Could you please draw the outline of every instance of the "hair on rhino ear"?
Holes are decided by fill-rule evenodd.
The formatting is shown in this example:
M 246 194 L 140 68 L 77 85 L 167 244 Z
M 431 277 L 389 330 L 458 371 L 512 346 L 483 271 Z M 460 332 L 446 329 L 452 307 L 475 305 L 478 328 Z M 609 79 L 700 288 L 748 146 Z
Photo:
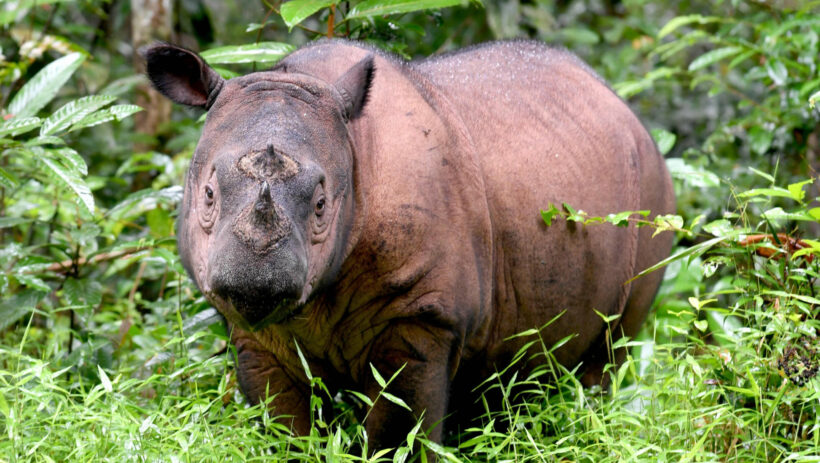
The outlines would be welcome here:
M 334 87 L 338 90 L 344 101 L 344 114 L 347 120 L 351 120 L 357 118 L 361 113 L 367 102 L 375 71 L 374 62 L 374 55 L 371 53 L 354 65 L 347 71 L 334 83 Z
M 176 103 L 207 109 L 213 104 L 225 81 L 219 74 L 207 65 L 204 60 L 194 52 L 180 47 L 165 43 L 157 43 L 141 50 L 141 54 L 146 62 L 146 72 L 154 87 L 162 94 Z

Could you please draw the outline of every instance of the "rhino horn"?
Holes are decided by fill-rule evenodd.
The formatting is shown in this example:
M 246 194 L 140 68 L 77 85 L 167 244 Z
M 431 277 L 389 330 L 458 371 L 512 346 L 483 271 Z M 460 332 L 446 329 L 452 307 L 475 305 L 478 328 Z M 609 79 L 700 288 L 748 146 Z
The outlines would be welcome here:
M 263 181 L 259 191 L 257 199 L 254 205 L 254 209 L 259 216 L 264 219 L 268 219 L 274 210 L 270 189 L 270 187 L 267 181 Z

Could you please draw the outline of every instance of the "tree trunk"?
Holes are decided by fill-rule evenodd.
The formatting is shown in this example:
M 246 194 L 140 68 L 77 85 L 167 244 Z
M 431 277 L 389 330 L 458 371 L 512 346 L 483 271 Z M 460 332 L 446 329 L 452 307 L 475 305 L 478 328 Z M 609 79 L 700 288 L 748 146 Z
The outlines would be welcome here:
M 131 12 L 132 44 L 134 48 L 134 67 L 137 73 L 145 73 L 145 64 L 139 53 L 140 48 L 159 40 L 170 41 L 172 33 L 172 0 L 131 0 Z M 137 133 L 147 135 L 135 144 L 135 151 L 143 151 L 154 147 L 155 143 L 148 143 L 143 140 L 150 140 L 156 133 L 159 126 L 170 119 L 171 103 L 152 88 L 147 83 L 137 87 L 137 94 L 136 103 L 145 110 L 135 115 L 135 128 Z

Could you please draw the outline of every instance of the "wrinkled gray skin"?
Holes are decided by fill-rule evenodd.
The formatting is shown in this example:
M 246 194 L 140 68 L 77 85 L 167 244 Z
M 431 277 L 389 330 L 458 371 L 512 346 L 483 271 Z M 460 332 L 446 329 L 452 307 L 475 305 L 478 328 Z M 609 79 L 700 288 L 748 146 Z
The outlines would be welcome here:
M 672 236 L 666 233 L 653 238 L 650 227 L 582 226 L 559 219 L 546 228 L 538 210 L 563 202 L 594 215 L 630 210 L 651 210 L 653 215 L 674 212 L 674 196 L 669 176 L 650 136 L 630 110 L 593 72 L 571 54 L 528 41 L 493 43 L 426 60 L 407 62 L 352 42 L 325 41 L 297 50 L 271 70 L 224 81 L 194 53 L 168 45 L 156 45 L 145 52 L 149 76 L 160 91 L 176 102 L 208 109 L 207 120 L 188 175 L 179 224 L 179 248 L 183 264 L 206 296 L 227 317 L 238 352 L 237 374 L 243 391 L 254 402 L 274 393 L 273 408 L 301 434 L 309 428 L 309 385 L 294 349 L 297 342 L 312 369 L 331 387 L 363 391 L 374 398 L 380 389 L 369 369 L 371 362 L 385 378 L 406 365 L 389 389 L 413 408 L 410 413 L 383 399 L 377 402 L 365 423 L 373 449 L 397 445 L 422 413 L 431 439 L 441 440 L 443 419 L 457 410 L 476 408 L 469 391 L 481 380 L 505 366 L 528 338 L 505 339 L 521 331 L 540 327 L 565 312 L 540 333 L 548 347 L 569 335 L 575 336 L 554 354 L 568 368 L 581 363 L 582 380 L 588 385 L 600 382 L 606 361 L 605 324 L 596 312 L 621 316 L 614 324 L 613 336 L 634 335 L 645 317 L 661 279 L 660 271 L 627 284 L 627 280 L 669 254 Z

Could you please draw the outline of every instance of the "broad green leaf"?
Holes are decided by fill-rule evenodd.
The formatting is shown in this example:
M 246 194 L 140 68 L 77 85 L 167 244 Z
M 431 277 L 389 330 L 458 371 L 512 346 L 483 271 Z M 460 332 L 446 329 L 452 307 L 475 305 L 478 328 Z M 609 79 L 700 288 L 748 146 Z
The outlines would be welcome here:
M 107 109 L 109 112 L 114 115 L 117 121 L 120 121 L 134 114 L 143 110 L 143 108 L 137 105 L 129 104 L 123 104 L 119 105 L 115 105 Z
M 658 33 L 658 38 L 660 39 L 681 27 L 691 24 L 696 23 L 701 25 L 711 23 L 724 21 L 724 18 L 713 16 L 707 17 L 697 14 L 682 16 L 676 17 L 669 21 Z
M 655 217 L 653 222 L 655 229 L 653 237 L 664 231 L 680 231 L 684 225 L 684 221 L 681 216 L 672 214 L 668 214 L 664 215 L 659 215 Z
M 689 71 L 694 71 L 708 66 L 726 58 L 740 53 L 743 49 L 736 46 L 729 46 L 706 52 L 691 62 L 688 68 Z
M 549 208 L 546 210 L 541 210 L 541 215 L 543 220 L 547 226 L 551 226 L 552 219 L 557 215 L 560 215 L 560 211 L 552 204 L 549 204 Z
M 0 217 L 0 229 L 7 228 L 22 224 L 29 223 L 33 221 L 33 219 L 31 219 L 20 217 Z
M 291 0 L 281 5 L 280 13 L 283 19 L 288 26 L 290 31 L 296 25 L 300 23 L 313 14 L 322 9 L 338 3 L 334 0 Z
M 752 126 L 747 133 L 751 150 L 757 154 L 765 154 L 771 146 L 773 139 L 773 132 L 762 128 L 758 126 Z
M 98 109 L 112 103 L 117 97 L 104 95 L 94 95 L 80 98 L 66 104 L 49 116 L 43 123 L 40 130 L 40 135 L 50 135 L 69 128 L 71 125 L 81 120 Z
M 791 195 L 792 199 L 800 203 L 802 203 L 805 197 L 806 191 L 805 193 L 804 187 L 805 185 L 813 183 L 812 179 L 790 184 L 787 187 L 787 188 Z
M 374 16 L 379 16 L 406 13 L 420 10 L 433 9 L 437 9 L 467 4 L 461 0 L 365 0 L 352 8 L 345 19 L 356 19 Z
M 74 124 L 69 131 L 69 132 L 89 127 L 116 120 L 117 121 L 123 120 L 127 117 L 143 110 L 140 106 L 127 104 L 115 105 L 105 109 L 100 110 L 88 115 Z
M 17 118 L 33 116 L 52 100 L 59 90 L 82 63 L 86 59 L 82 53 L 71 53 L 48 64 L 20 89 L 8 105 L 7 112 Z
M 263 63 L 272 63 L 277 61 L 296 48 L 292 45 L 276 42 L 262 42 L 255 44 L 221 47 L 204 51 L 200 56 L 210 64 L 221 64 L 244 63 L 258 62 Z
M 788 71 L 785 65 L 782 61 L 778 60 L 768 60 L 765 66 L 767 73 L 772 80 L 773 83 L 777 86 L 783 86 L 787 82 L 788 76 Z
M 33 310 L 36 306 L 48 293 L 29 289 L 19 293 L 4 301 L 0 302 L 0 330 L 4 330 L 9 326 Z
M 17 179 L 11 174 L 2 168 L 0 168 L 0 186 L 7 188 L 14 188 L 19 183 Z
M 156 207 L 158 203 L 170 204 L 174 205 L 181 201 L 183 190 L 181 186 L 171 186 L 158 191 L 151 188 L 141 190 L 130 195 L 105 214 L 116 220 L 128 217 L 132 217 L 143 213 Z
M 731 223 L 725 219 L 718 219 L 707 224 L 703 226 L 703 230 L 717 237 L 725 236 L 733 232 L 733 228 Z
M 85 305 L 93 307 L 99 305 L 102 299 L 102 285 L 97 281 L 93 279 L 85 279 L 67 278 L 63 285 L 63 292 L 69 304 L 73 306 L 80 306 Z
M 90 190 L 83 180 L 65 167 L 48 156 L 38 156 L 36 158 L 47 170 L 51 177 L 59 182 L 63 186 L 69 189 L 74 193 L 77 204 L 91 216 L 94 212 L 94 199 Z
M 690 185 L 696 187 L 713 187 L 720 185 L 720 178 L 715 174 L 699 166 L 693 166 L 681 158 L 667 158 L 666 164 L 673 178 L 677 178 L 684 181 Z
M 71 168 L 77 176 L 84 176 L 88 174 L 87 166 L 83 158 L 74 150 L 70 148 L 64 147 L 65 148 L 52 149 L 48 151 L 60 160 L 63 165 Z
M 638 211 L 624 211 L 617 213 L 612 213 L 607 215 L 604 219 L 607 222 L 620 227 L 625 227 L 629 225 L 629 218 L 634 215 L 638 215 L 645 218 L 652 212 L 648 210 L 640 210 Z
M 48 136 L 39 136 L 25 142 L 25 146 L 29 147 L 33 147 L 49 145 L 60 146 L 65 145 L 65 141 L 59 137 L 46 135 Z
M 15 117 L 0 125 L 0 136 L 8 135 L 15 136 L 37 128 L 42 124 L 42 120 L 37 117 Z
M 659 152 L 664 156 L 669 153 L 674 146 L 676 139 L 676 135 L 666 130 L 662 129 L 652 129 L 650 132 L 656 143 L 658 147 Z
M 185 336 L 189 336 L 210 326 L 217 323 L 222 323 L 224 320 L 223 316 L 215 309 L 211 307 L 200 312 L 186 319 L 183 324 L 183 332 Z
M 816 207 L 808 210 L 808 214 L 815 219 L 815 220 L 820 221 L 820 207 Z
M 781 197 L 790 198 L 792 197 L 791 193 L 787 190 L 779 187 L 774 187 L 770 188 L 761 188 L 753 189 L 742 192 L 737 195 L 740 198 L 744 198 L 758 196 Z

